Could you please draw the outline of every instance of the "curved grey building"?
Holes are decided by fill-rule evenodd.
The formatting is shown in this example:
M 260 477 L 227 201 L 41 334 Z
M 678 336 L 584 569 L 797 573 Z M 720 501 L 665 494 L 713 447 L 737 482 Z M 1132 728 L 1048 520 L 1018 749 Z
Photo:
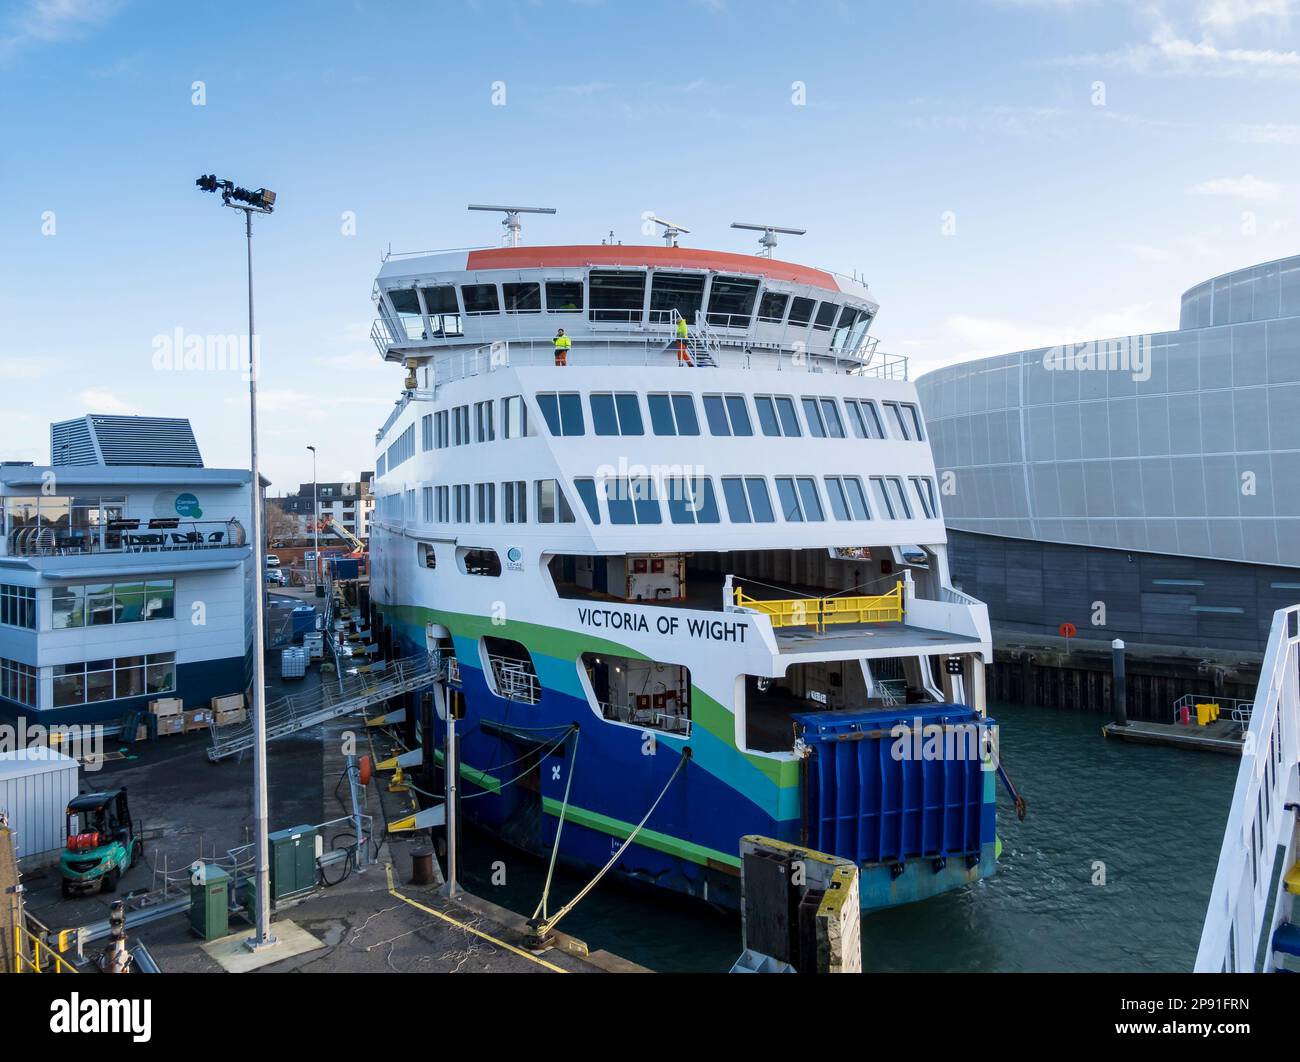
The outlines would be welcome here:
M 1200 283 L 1183 294 L 1179 330 L 1017 352 L 935 370 L 917 381 L 943 489 L 943 508 L 952 539 L 952 573 L 964 590 L 986 601 L 995 623 L 1051 633 L 1064 621 L 1074 622 L 1082 636 L 1121 637 L 1148 643 L 1263 649 L 1273 610 L 1300 600 L 1300 261 L 1300 255 L 1244 269 Z M 1104 624 L 1094 623 L 1101 601 Z

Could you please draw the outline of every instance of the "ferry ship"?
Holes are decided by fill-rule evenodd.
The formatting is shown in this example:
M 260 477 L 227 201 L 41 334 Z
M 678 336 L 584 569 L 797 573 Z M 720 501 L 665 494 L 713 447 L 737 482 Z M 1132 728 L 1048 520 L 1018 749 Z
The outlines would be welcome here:
M 856 862 L 864 911 L 924 899 L 992 874 L 999 849 L 983 678 L 992 650 L 985 606 L 949 585 L 940 487 L 906 358 L 881 352 L 869 330 L 879 307 L 864 281 L 773 258 L 776 228 L 764 226 L 759 255 L 683 248 L 669 226 L 664 245 L 521 246 L 515 208 L 503 208 L 510 234 L 504 247 L 387 255 L 375 281 L 373 339 L 383 357 L 406 368 L 405 388 L 378 435 L 371 541 L 371 621 L 394 657 L 430 653 L 439 668 L 433 690 L 439 719 L 457 713 L 462 814 L 520 849 L 551 857 L 577 868 L 602 869 L 622 847 L 613 874 L 736 910 L 740 904 L 740 839 L 750 834 L 790 841 Z M 984 743 L 973 753 L 951 735 L 976 730 Z

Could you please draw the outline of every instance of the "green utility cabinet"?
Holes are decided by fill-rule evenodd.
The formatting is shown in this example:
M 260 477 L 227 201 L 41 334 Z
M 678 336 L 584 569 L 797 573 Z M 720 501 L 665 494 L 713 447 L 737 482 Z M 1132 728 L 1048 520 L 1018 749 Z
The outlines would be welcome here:
M 228 904 L 229 875 L 219 867 L 205 864 L 191 879 L 191 900 L 189 913 L 191 929 L 207 942 L 227 936 L 229 931 Z
M 308 825 L 301 825 L 269 834 L 271 893 L 273 901 L 278 902 L 301 894 L 313 888 L 317 880 L 316 849 L 316 828 Z

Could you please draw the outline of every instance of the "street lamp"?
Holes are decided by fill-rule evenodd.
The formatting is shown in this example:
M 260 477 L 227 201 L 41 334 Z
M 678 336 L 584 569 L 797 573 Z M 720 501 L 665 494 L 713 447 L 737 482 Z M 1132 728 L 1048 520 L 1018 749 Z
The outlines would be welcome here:
M 317 452 L 315 446 L 307 445 L 307 449 L 313 453 L 313 518 L 312 523 L 314 538 L 313 587 L 314 592 L 318 592 L 318 582 L 320 566 L 319 535 L 319 527 L 317 481 Z
M 250 191 L 213 175 L 203 175 L 194 182 L 202 191 L 211 193 L 220 190 L 224 206 L 244 212 L 246 225 L 248 298 L 250 452 L 251 531 L 258 592 L 254 593 L 254 635 L 252 705 L 255 737 L 253 766 L 255 809 L 256 863 L 255 934 L 247 943 L 251 950 L 257 951 L 278 943 L 270 930 L 269 850 L 268 831 L 268 794 L 266 768 L 265 671 L 265 560 L 266 548 L 258 458 L 257 393 L 257 351 L 255 339 L 252 269 L 252 214 L 272 214 L 276 197 L 275 193 L 263 188 Z

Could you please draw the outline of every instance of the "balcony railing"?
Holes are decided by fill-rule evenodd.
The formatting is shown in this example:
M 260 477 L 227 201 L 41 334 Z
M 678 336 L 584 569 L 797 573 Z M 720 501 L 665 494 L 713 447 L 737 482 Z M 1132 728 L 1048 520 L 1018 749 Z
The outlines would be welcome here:
M 772 600 L 749 597 L 740 587 L 734 587 L 734 606 L 769 616 L 773 628 L 810 626 L 821 633 L 827 625 L 901 622 L 904 614 L 903 584 L 900 580 L 894 590 L 882 595 L 809 597 Z
M 238 520 L 217 521 L 189 520 L 164 518 L 151 520 L 133 519 L 114 520 L 102 525 L 79 529 L 62 528 L 55 525 L 35 524 L 12 528 L 3 540 L 6 555 L 22 557 L 185 551 L 242 546 L 248 544 L 245 529 Z

